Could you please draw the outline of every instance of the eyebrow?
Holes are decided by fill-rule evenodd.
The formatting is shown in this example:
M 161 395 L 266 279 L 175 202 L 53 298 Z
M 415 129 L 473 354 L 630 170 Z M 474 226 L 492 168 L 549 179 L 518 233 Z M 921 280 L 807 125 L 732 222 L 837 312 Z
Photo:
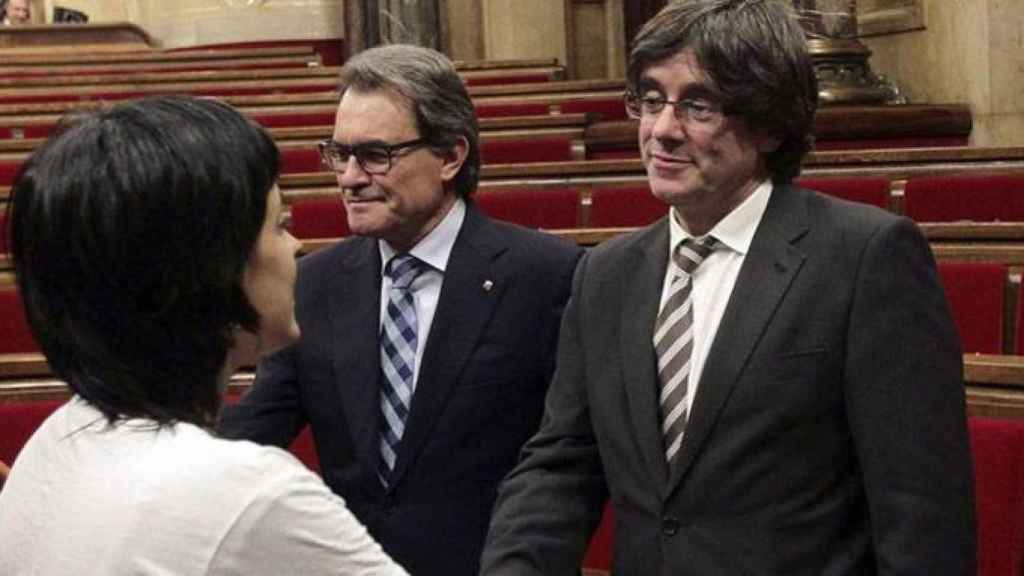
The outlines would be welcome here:
M 391 145 L 382 140 L 378 139 L 368 140 L 351 144 L 345 144 L 331 138 L 331 143 L 337 146 L 353 149 L 363 147 L 383 147 Z
M 694 83 L 686 86 L 680 95 L 680 99 L 695 99 L 720 100 L 720 94 L 705 83 Z M 659 82 L 648 76 L 642 76 L 638 81 L 637 87 L 640 94 L 649 91 L 656 91 L 663 94 L 665 93 L 664 87 Z

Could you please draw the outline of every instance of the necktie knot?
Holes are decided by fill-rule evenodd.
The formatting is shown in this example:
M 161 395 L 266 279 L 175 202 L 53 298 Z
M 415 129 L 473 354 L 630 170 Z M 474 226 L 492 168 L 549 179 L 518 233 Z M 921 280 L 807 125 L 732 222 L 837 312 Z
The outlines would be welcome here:
M 706 258 L 718 247 L 719 243 L 717 239 L 709 236 L 701 240 L 689 238 L 685 239 L 678 245 L 673 253 L 673 261 L 678 268 L 687 275 L 691 275 Z
M 414 256 L 407 254 L 400 254 L 393 257 L 388 263 L 386 267 L 386 273 L 392 281 L 392 287 L 404 290 L 409 288 L 412 283 L 425 268 L 426 264 Z

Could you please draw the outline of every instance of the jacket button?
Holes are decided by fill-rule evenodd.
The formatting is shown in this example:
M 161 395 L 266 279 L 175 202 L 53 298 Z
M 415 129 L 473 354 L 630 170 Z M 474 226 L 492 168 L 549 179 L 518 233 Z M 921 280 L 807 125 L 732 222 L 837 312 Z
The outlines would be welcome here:
M 678 531 L 680 527 L 680 522 L 675 517 L 669 516 L 665 516 L 662 521 L 662 531 L 665 536 L 674 536 Z

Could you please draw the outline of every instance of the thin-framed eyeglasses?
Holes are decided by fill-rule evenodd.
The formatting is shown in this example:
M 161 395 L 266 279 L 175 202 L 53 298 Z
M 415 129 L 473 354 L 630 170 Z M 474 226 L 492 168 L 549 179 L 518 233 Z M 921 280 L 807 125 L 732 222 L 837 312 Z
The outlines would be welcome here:
M 641 96 L 632 92 L 625 92 L 624 101 L 627 113 L 631 118 L 639 119 L 645 116 L 650 117 L 656 116 L 662 112 L 666 105 L 672 105 L 674 117 L 678 120 L 692 126 L 713 126 L 720 122 L 725 115 L 720 105 L 713 101 L 701 98 L 685 98 L 678 100 L 671 100 L 659 95 L 647 95 Z
M 389 172 L 397 158 L 406 153 L 429 144 L 429 139 L 422 137 L 393 144 L 387 144 L 375 142 L 358 144 L 353 146 L 342 144 L 332 140 L 321 141 L 317 145 L 323 162 L 327 167 L 336 172 L 343 172 L 347 167 L 350 157 L 354 156 L 359 167 L 368 174 L 377 175 L 383 175 Z

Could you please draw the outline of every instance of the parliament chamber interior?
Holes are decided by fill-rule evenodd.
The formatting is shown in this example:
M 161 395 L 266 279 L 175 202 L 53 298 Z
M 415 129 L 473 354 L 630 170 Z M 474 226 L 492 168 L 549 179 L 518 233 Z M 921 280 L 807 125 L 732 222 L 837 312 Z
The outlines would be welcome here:
M 589 248 L 653 222 L 667 214 L 665 205 L 650 195 L 637 141 L 637 120 L 628 118 L 623 103 L 625 58 L 629 37 L 665 0 L 447 1 L 427 3 L 438 27 L 410 12 L 407 30 L 365 29 L 350 16 L 369 4 L 401 11 L 400 2 L 351 0 L 176 2 L 59 0 L 60 7 L 89 15 L 86 23 L 37 22 L 23 27 L 0 27 L 0 232 L 6 240 L 4 212 L 15 175 L 24 159 L 74 110 L 155 94 L 189 94 L 221 98 L 268 129 L 282 154 L 281 193 L 304 254 L 317 251 L 350 234 L 335 175 L 322 165 L 316 142 L 332 136 L 338 99 L 337 73 L 349 54 L 387 38 L 430 42 L 454 60 L 479 116 L 483 168 L 474 201 L 488 216 L 547 231 Z M 797 182 L 800 186 L 851 201 L 874 205 L 914 220 L 930 243 L 963 346 L 964 378 L 977 496 L 979 575 L 1024 574 L 1024 248 L 1024 48 L 1010 30 L 1024 30 L 1024 5 L 1009 2 L 993 7 L 986 17 L 967 18 L 970 3 L 919 0 L 890 3 L 903 9 L 855 14 L 862 27 L 848 36 L 813 35 L 821 98 L 815 124 L 816 143 Z M 5 242 L 0 245 L 0 461 L 11 464 L 35 427 L 70 395 L 66 386 L 52 376 L 27 327 Z M 583 566 L 596 575 L 608 571 L 613 535 L 608 510 Z M 304 463 L 318 469 L 308 430 L 291 447 Z M 254 373 L 235 374 L 228 393 L 233 399 L 247 391 Z M 39 9 L 54 11 L 52 3 L 37 2 Z

